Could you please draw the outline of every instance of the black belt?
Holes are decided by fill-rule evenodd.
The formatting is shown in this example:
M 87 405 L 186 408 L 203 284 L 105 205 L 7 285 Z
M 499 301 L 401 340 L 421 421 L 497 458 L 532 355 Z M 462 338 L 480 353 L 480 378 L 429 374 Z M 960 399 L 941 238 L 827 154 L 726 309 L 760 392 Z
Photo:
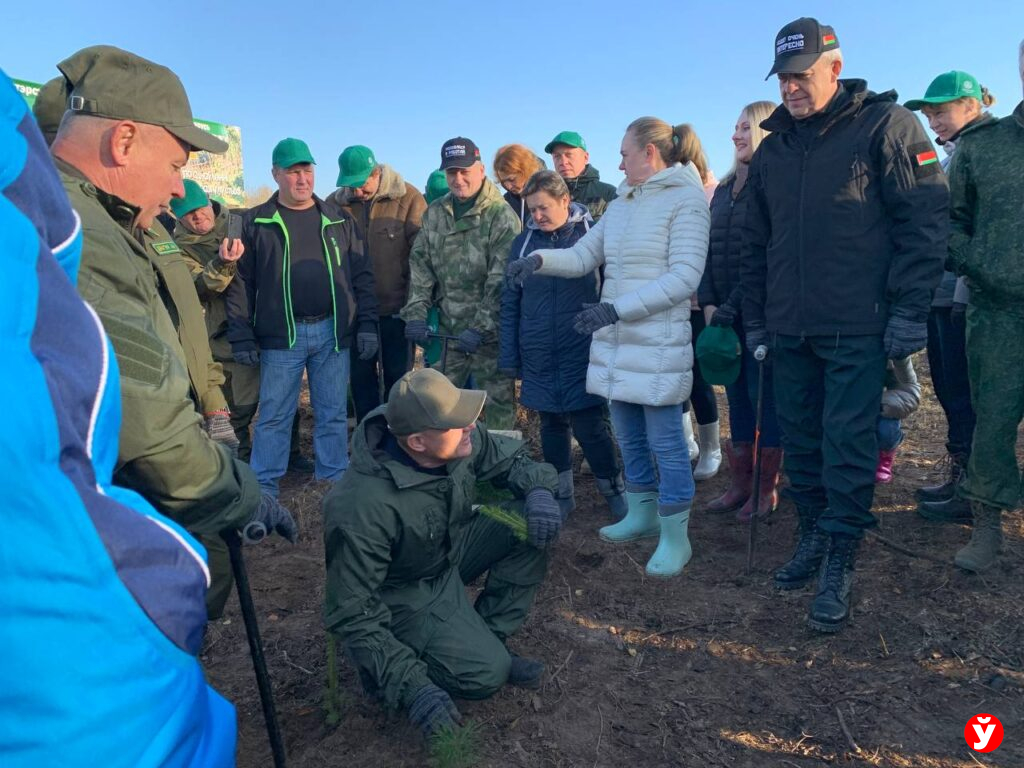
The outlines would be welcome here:
M 295 322 L 305 324 L 311 324 L 323 321 L 332 317 L 332 313 L 326 313 L 322 314 L 309 316 L 295 316 Z

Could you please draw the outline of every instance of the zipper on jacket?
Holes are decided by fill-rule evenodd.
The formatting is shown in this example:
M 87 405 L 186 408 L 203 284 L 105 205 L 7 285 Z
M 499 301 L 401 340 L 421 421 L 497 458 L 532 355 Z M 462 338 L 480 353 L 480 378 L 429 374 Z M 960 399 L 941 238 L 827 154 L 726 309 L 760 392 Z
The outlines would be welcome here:
M 804 222 L 806 169 L 810 146 L 805 146 L 801 164 L 799 206 L 800 213 L 798 230 L 799 234 L 799 256 L 797 264 L 798 268 L 798 280 L 800 288 L 800 324 L 802 333 L 805 326 L 804 310 L 806 301 L 805 296 L 804 263 Z M 767 289 L 765 295 L 767 299 Z
M 254 218 L 254 224 L 275 224 L 281 228 L 284 237 L 285 243 L 282 265 L 282 285 L 286 325 L 289 349 L 294 347 L 296 339 L 296 326 L 292 306 L 290 278 L 290 236 L 279 210 L 275 210 L 274 215 L 269 218 Z
M 340 352 L 338 333 L 338 312 L 333 270 L 329 250 L 326 239 L 326 227 L 336 224 L 341 224 L 345 220 L 333 221 L 321 213 L 321 237 L 323 245 L 323 253 L 329 274 L 329 283 L 331 292 L 333 315 L 333 330 L 335 341 L 334 352 Z M 331 239 L 334 246 L 335 255 L 339 268 L 341 267 L 340 254 L 336 239 L 332 234 Z
M 897 155 L 894 159 L 894 163 L 898 172 L 898 175 L 903 185 L 903 191 L 909 191 L 914 185 L 907 171 L 906 165 L 909 161 L 907 152 L 904 143 L 901 139 L 897 139 L 896 142 Z

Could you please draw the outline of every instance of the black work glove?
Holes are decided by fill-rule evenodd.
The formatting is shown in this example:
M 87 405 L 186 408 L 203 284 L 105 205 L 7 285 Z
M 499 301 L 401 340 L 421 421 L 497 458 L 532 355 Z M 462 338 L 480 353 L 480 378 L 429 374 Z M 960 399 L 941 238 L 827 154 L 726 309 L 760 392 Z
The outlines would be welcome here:
M 456 348 L 457 350 L 468 354 L 472 354 L 476 352 L 483 340 L 483 335 L 475 329 L 470 328 L 461 332 L 458 336 Z
M 243 541 L 248 544 L 255 544 L 262 540 L 270 531 L 274 531 L 291 543 L 295 543 L 297 532 L 297 526 L 290 512 L 280 505 L 277 499 L 267 493 L 263 493 L 258 506 L 252 518 L 245 526 L 242 531 Z
M 251 350 L 249 351 L 235 351 L 231 354 L 236 363 L 247 366 L 252 367 L 259 365 L 260 356 L 258 350 Z
M 502 375 L 512 379 L 521 379 L 521 370 L 517 367 L 507 367 L 505 368 L 499 368 L 498 372 Z
M 423 344 L 427 342 L 428 338 L 428 330 L 426 322 L 421 320 L 406 321 L 405 330 L 405 338 L 419 344 Z
M 239 441 L 230 422 L 229 411 L 219 410 L 204 415 L 204 429 L 212 440 L 226 446 L 233 454 L 237 456 Z
M 526 496 L 524 507 L 524 513 L 527 523 L 527 541 L 535 547 L 542 548 L 550 544 L 557 536 L 562 525 L 562 517 L 560 509 L 552 493 L 544 488 L 534 488 Z
M 448 693 L 436 685 L 429 683 L 418 690 L 409 706 L 408 716 L 411 723 L 420 728 L 427 738 L 443 729 L 454 729 L 461 721 L 462 717 Z
M 710 326 L 723 327 L 732 327 L 736 319 L 736 312 L 730 305 L 724 304 L 717 307 L 713 313 L 710 322 Z
M 605 326 L 613 324 L 619 320 L 619 316 L 613 305 L 608 302 L 601 302 L 594 304 L 584 304 L 584 309 L 574 317 L 574 330 L 581 335 L 588 335 Z
M 919 320 L 910 314 L 895 308 L 891 312 L 883 337 L 883 343 L 887 357 L 891 359 L 902 359 L 925 348 L 927 344 L 927 320 Z
M 506 269 L 506 283 L 509 287 L 516 288 L 521 288 L 527 279 L 542 266 L 542 257 L 537 253 L 533 253 L 525 257 L 510 261 Z
M 358 356 L 360 360 L 368 360 L 372 358 L 377 354 L 379 346 L 378 335 L 374 332 L 359 332 L 357 335 L 357 342 Z
M 959 330 L 963 330 L 966 325 L 966 312 L 967 304 L 962 302 L 953 302 L 950 313 L 950 321 L 953 326 Z
M 757 349 L 763 346 L 767 353 L 770 343 L 770 337 L 768 332 L 761 326 L 756 328 L 749 328 L 745 329 L 745 345 L 748 351 L 756 356 Z

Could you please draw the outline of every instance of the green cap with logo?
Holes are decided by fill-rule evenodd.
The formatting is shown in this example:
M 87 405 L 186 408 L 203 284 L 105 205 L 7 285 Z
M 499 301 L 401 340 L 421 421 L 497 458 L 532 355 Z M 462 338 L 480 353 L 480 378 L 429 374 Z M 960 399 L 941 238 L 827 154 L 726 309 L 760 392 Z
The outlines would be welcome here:
M 344 149 L 338 159 L 339 171 L 337 182 L 337 187 L 345 187 L 358 188 L 364 185 L 372 172 L 377 166 L 377 162 L 372 151 L 368 147 L 360 145 L 353 145 Z
M 76 113 L 117 120 L 130 120 L 162 127 L 189 146 L 191 150 L 203 150 L 215 153 L 225 152 L 229 147 L 226 143 L 195 125 L 189 101 L 180 79 L 169 69 L 129 52 L 110 46 L 93 46 L 81 50 L 57 65 L 72 88 L 68 100 L 68 109 Z
M 316 164 L 306 142 L 299 139 L 293 138 L 285 138 L 275 146 L 272 155 L 272 162 L 273 166 L 285 169 L 298 164 Z
M 428 204 L 448 193 L 449 189 L 445 172 L 439 169 L 432 172 L 429 177 L 425 189 L 425 199 Z
M 545 147 L 545 152 L 551 154 L 557 145 L 565 145 L 587 151 L 587 147 L 585 141 L 579 133 L 571 131 L 562 131 L 555 136 Z
M 482 411 L 487 393 L 482 390 L 468 390 L 456 388 L 445 375 L 432 368 L 425 368 L 404 374 L 391 388 L 385 412 L 385 417 L 392 434 L 403 436 L 428 430 L 446 430 L 464 428 L 476 421 Z
M 68 89 L 68 80 L 62 75 L 52 79 L 41 87 L 33 105 L 32 110 L 41 131 L 50 144 L 58 130 L 64 114 L 67 109 Z
M 183 198 L 171 198 L 170 206 L 176 218 L 180 218 L 197 209 L 205 206 L 209 204 L 209 199 L 206 193 L 199 184 L 190 179 L 185 179 L 183 183 L 185 194 Z
M 975 98 L 981 102 L 982 96 L 982 89 L 977 80 L 967 72 L 954 70 L 940 75 L 934 79 L 928 87 L 923 98 L 911 100 L 905 103 L 906 108 L 912 110 L 919 110 L 925 106 L 945 103 L 965 97 Z
M 738 336 L 731 326 L 708 326 L 698 336 L 695 352 L 700 365 L 700 371 L 707 383 L 715 385 L 728 385 L 734 383 L 739 375 L 741 367 L 741 347 Z

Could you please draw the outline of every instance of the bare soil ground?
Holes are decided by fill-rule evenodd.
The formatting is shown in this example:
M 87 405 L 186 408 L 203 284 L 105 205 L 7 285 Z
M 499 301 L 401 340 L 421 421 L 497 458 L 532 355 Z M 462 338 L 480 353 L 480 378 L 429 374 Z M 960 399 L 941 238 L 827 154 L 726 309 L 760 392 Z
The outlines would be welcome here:
M 600 542 L 595 530 L 609 521 L 590 476 L 577 476 L 578 507 L 553 550 L 550 570 L 527 624 L 513 640 L 513 649 L 547 663 L 543 689 L 533 692 L 507 688 L 487 702 L 458 702 L 462 713 L 482 726 L 478 766 L 704 766 L 808 768 L 829 765 L 941 768 L 1024 767 L 1024 520 L 1018 511 L 1003 525 L 1007 540 L 1001 564 L 985 576 L 971 576 L 952 567 L 952 555 L 969 537 L 969 527 L 929 524 L 914 512 L 913 489 L 936 478 L 946 424 L 929 390 L 921 409 L 905 425 L 908 436 L 897 458 L 895 482 L 877 489 L 875 505 L 881 535 L 918 554 L 912 558 L 869 537 L 860 551 L 853 618 L 844 632 L 832 637 L 809 632 L 804 623 L 811 589 L 779 594 L 771 586 L 771 570 L 790 555 L 794 534 L 794 513 L 787 503 L 760 529 L 754 571 L 745 572 L 747 526 L 701 511 L 702 503 L 723 492 L 728 470 L 699 486 L 690 529 L 695 556 L 680 578 L 652 582 L 642 570 L 655 545 L 653 539 L 620 547 Z M 421 738 L 401 714 L 389 714 L 362 694 L 353 670 L 340 653 L 341 723 L 331 728 L 325 721 L 326 637 L 320 620 L 324 578 L 320 507 L 325 485 L 287 477 L 281 501 L 297 513 L 303 531 L 296 547 L 276 540 L 247 550 L 248 565 L 291 767 L 422 766 L 431 762 Z M 223 620 L 211 624 L 202 659 L 212 684 L 237 706 L 239 722 L 238 765 L 259 768 L 272 764 L 241 617 L 234 596 Z M 1006 728 L 1003 745 L 990 754 L 973 754 L 964 741 L 965 722 L 976 713 L 994 713 Z

